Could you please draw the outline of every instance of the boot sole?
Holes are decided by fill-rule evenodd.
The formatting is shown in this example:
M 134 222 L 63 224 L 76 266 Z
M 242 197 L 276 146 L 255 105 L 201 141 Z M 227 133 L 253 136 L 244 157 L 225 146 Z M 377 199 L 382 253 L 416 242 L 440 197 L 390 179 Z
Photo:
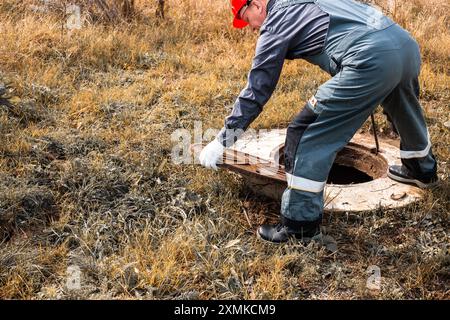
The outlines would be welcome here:
M 321 243 L 323 235 L 322 233 L 319 234 L 311 238 L 306 238 L 306 237 L 302 239 L 298 239 L 294 237 L 290 237 L 288 241 L 282 242 L 277 242 L 268 240 L 263 238 L 259 233 L 260 232 L 256 232 L 257 236 L 257 238 L 263 241 L 263 242 L 275 245 L 280 245 L 288 243 L 291 240 L 295 240 L 293 241 L 298 242 L 304 245 L 308 245 L 311 241 L 315 241 L 316 242 Z
M 397 176 L 389 172 L 387 174 L 389 178 L 395 181 L 407 184 L 414 185 L 420 188 L 424 189 L 428 189 L 433 187 L 437 185 L 438 183 L 438 181 L 430 183 L 427 184 L 415 179 L 410 179 Z

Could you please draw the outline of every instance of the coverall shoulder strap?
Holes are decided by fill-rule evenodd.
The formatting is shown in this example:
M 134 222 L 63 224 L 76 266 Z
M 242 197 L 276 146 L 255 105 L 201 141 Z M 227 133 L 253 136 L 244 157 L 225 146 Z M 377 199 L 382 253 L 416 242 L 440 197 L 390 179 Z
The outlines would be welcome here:
M 275 4 L 273 6 L 270 10 L 271 11 L 276 11 L 282 8 L 284 8 L 293 5 L 309 3 L 314 3 L 317 1 L 311 0 L 275 0 Z

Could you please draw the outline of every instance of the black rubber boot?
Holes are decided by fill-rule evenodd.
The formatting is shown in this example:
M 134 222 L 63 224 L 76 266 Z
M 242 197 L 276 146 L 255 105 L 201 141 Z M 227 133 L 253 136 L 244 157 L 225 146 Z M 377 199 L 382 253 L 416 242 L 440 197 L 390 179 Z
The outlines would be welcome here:
M 430 188 L 436 185 L 438 181 L 437 173 L 427 176 L 423 176 L 419 177 L 412 174 L 405 166 L 399 165 L 394 165 L 389 167 L 388 177 L 396 181 L 409 184 L 415 185 L 421 188 Z
M 299 241 L 306 244 L 313 240 L 319 240 L 321 237 L 320 224 L 320 220 L 315 221 L 311 222 L 300 222 L 291 220 L 286 218 L 282 216 L 280 223 L 273 225 L 263 225 L 258 229 L 257 234 L 260 239 L 273 243 L 284 243 L 293 240 Z

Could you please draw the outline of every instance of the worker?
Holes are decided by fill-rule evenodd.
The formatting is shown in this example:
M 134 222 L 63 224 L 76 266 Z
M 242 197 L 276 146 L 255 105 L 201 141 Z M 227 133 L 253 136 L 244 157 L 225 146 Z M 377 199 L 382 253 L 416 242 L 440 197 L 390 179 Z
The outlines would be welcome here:
M 437 178 L 437 164 L 432 152 L 430 139 L 419 100 L 419 75 L 421 63 L 419 46 L 409 33 L 372 6 L 351 0 L 231 0 L 234 27 L 242 28 L 248 25 L 254 30 L 260 30 L 256 50 L 246 86 L 237 99 L 232 112 L 226 119 L 224 127 L 215 139 L 204 148 L 200 155 L 200 163 L 207 168 L 217 169 L 217 164 L 225 149 L 233 145 L 240 136 L 260 113 L 276 87 L 285 59 L 303 59 L 321 68 L 332 76 L 328 81 L 322 84 L 288 126 L 285 144 L 285 167 L 287 187 L 282 196 L 280 222 L 275 225 L 267 224 L 258 228 L 257 233 L 261 239 L 274 243 L 283 243 L 292 239 L 306 242 L 321 237 L 320 228 L 324 205 L 324 190 L 329 172 L 337 154 L 350 140 L 377 106 L 381 105 L 401 137 L 400 154 L 402 165 L 389 167 L 388 175 L 391 179 L 425 188 L 435 185 Z

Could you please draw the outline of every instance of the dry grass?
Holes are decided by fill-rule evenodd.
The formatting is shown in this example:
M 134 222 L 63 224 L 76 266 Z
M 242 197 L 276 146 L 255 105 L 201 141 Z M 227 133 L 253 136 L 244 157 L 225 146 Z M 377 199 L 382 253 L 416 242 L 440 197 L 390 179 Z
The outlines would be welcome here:
M 203 121 L 203 126 L 220 128 L 224 117 L 245 82 L 257 35 L 231 29 L 227 2 L 193 1 L 169 2 L 165 21 L 155 19 L 156 1 L 134 1 L 139 17 L 135 20 L 114 24 L 86 23 L 81 30 L 63 31 L 61 17 L 57 12 L 32 12 L 29 6 L 33 1 L 4 0 L 0 5 L 0 82 L 8 86 L 0 101 L 0 298 L 147 298 L 306 299 L 327 298 L 346 299 L 373 298 L 448 299 L 450 270 L 448 226 L 450 195 L 448 179 L 450 132 L 443 124 L 449 120 L 450 78 L 449 4 L 444 0 L 420 0 L 396 1 L 390 13 L 418 39 L 422 48 L 424 63 L 421 79 L 423 103 L 443 181 L 439 187 L 429 192 L 423 203 L 400 210 L 387 210 L 354 215 L 326 215 L 324 221 L 327 232 L 337 240 L 339 252 L 331 254 L 321 247 L 292 245 L 275 247 L 259 243 L 254 234 L 257 225 L 275 216 L 279 209 L 278 204 L 250 195 L 237 176 L 226 173 L 212 173 L 196 166 L 175 166 L 169 161 L 171 148 L 170 134 L 177 128 L 192 128 L 194 121 Z M 304 62 L 294 61 L 286 64 L 278 89 L 262 115 L 253 126 L 257 128 L 284 127 L 327 75 Z M 374 293 L 366 289 L 366 268 L 378 264 L 382 274 L 382 290 Z M 71 291 L 66 288 L 66 269 L 74 263 L 82 269 L 82 290 Z M 377 117 L 382 133 L 389 134 L 389 128 L 380 112 Z

